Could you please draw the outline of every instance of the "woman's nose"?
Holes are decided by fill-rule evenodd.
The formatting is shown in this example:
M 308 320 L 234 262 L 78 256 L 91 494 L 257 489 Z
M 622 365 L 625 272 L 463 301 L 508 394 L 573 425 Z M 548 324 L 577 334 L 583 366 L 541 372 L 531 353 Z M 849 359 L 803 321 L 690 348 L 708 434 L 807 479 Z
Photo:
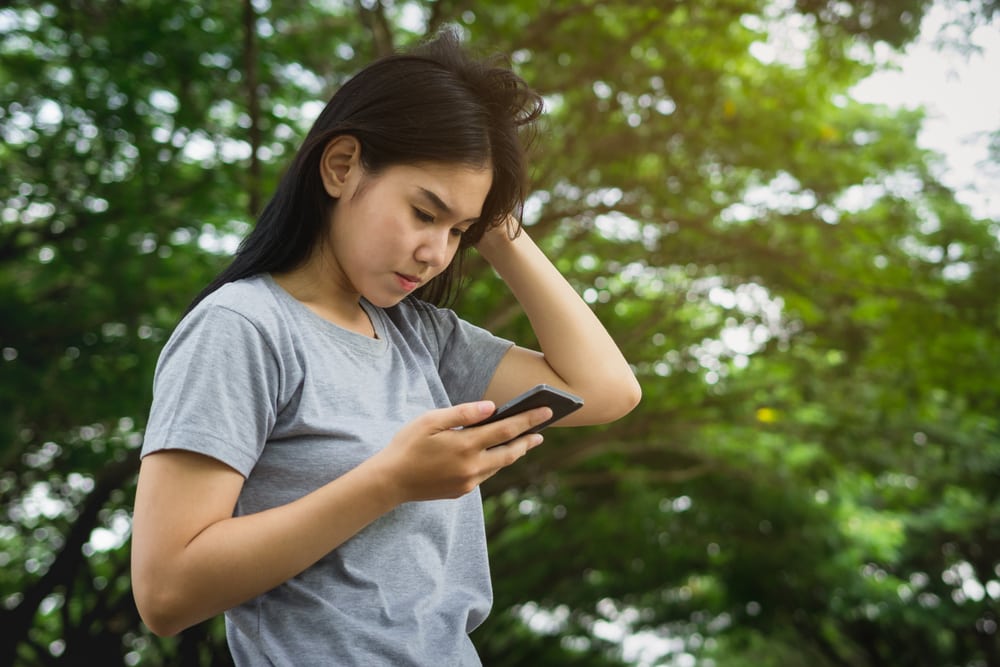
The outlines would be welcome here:
M 439 266 L 447 264 L 450 259 L 451 248 L 449 243 L 451 236 L 449 229 L 434 229 L 423 235 L 415 254 L 417 260 L 431 266 Z

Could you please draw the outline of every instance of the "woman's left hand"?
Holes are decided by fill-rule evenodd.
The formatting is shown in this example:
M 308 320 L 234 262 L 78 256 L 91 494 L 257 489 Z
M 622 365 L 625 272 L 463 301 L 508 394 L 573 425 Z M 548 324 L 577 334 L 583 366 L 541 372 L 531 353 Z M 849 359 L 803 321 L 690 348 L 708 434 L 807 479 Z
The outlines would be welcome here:
M 493 267 L 509 287 L 528 317 L 541 349 L 537 351 L 515 346 L 502 359 L 484 397 L 499 404 L 507 401 L 535 384 L 544 383 L 566 390 L 584 398 L 584 407 L 561 421 L 559 425 L 585 425 L 612 421 L 630 412 L 641 398 L 641 389 L 630 367 L 606 329 L 588 306 L 533 241 L 525 229 L 513 239 L 509 230 L 516 228 L 516 221 L 512 220 L 487 232 L 477 245 L 478 251 Z

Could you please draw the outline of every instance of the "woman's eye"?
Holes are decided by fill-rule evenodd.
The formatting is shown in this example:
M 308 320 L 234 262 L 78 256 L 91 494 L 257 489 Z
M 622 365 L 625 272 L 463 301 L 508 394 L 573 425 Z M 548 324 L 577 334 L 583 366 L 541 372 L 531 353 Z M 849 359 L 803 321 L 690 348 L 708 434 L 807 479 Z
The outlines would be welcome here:
M 461 237 L 467 230 L 462 229 L 458 228 L 452 228 L 451 230 L 451 234 L 456 237 Z
M 413 208 L 414 213 L 418 220 L 426 223 L 430 223 L 434 221 L 434 216 L 416 207 Z

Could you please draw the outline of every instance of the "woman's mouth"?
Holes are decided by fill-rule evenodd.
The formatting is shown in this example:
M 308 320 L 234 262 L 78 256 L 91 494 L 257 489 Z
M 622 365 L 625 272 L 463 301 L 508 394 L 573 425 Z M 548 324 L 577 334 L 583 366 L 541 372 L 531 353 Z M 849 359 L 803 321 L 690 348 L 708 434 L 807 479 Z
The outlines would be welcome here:
M 420 281 L 419 277 L 396 272 L 395 275 L 400 286 L 406 291 L 411 291 L 420 285 Z

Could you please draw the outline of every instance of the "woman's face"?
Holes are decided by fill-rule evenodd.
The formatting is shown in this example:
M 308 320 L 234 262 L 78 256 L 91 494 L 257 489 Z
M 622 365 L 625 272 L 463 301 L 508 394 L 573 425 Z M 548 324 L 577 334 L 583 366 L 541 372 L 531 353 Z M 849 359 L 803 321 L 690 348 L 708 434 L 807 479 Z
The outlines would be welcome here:
M 329 247 L 338 281 L 345 290 L 361 295 L 376 306 L 387 307 L 394 305 L 446 269 L 458 249 L 462 234 L 479 219 L 484 202 L 492 183 L 491 167 L 476 168 L 465 165 L 423 164 L 392 166 L 374 175 L 355 170 L 353 178 L 346 178 L 344 191 L 333 208 L 329 231 Z

